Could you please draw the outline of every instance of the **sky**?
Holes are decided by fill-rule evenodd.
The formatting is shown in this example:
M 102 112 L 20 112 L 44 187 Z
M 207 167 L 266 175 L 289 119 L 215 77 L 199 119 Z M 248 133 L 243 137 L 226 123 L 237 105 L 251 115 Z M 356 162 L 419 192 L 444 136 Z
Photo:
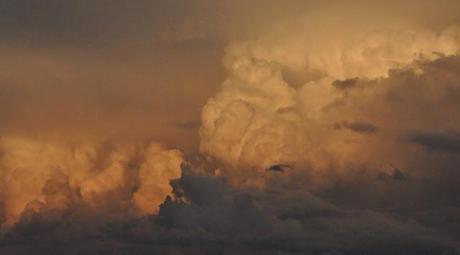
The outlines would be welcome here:
M 0 254 L 318 254 L 322 255 L 393 254 L 409 255 L 432 254 L 460 254 L 460 75 L 460 2 L 452 0 L 363 1 L 267 0 L 192 0 L 109 0 L 0 0 Z

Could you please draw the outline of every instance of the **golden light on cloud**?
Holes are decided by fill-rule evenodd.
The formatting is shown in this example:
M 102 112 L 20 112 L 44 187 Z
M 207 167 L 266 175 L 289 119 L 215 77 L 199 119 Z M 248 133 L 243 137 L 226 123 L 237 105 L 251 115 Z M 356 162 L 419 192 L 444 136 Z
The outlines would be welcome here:
M 158 207 L 171 191 L 169 184 L 170 180 L 180 177 L 180 166 L 182 162 L 182 154 L 176 150 L 169 150 L 154 142 L 147 144 L 134 144 L 112 143 L 87 144 L 69 143 L 62 141 L 36 140 L 4 136 L 0 143 L 1 149 L 4 153 L 1 160 L 3 184 L 2 191 L 2 198 L 5 203 L 5 228 L 17 222 L 25 209 L 32 208 L 36 211 L 44 210 L 65 209 L 75 203 L 84 203 L 96 210 L 105 211 L 121 206 L 128 214 L 143 215 L 157 212 Z
M 453 254 L 459 254 L 460 227 L 458 192 L 460 153 L 460 5 L 455 1 L 296 1 L 143 1 L 52 1 L 0 2 L 0 87 L 0 254 L 158 254 Z

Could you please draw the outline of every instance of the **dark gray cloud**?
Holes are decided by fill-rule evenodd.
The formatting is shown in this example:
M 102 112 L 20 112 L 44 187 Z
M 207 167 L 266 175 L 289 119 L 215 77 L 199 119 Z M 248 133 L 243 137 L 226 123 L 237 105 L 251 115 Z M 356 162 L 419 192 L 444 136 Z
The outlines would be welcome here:
M 355 87 L 358 86 L 360 80 L 357 78 L 353 78 L 351 79 L 341 80 L 337 80 L 332 83 L 333 86 L 340 90 L 347 90 Z
M 172 181 L 173 197 L 168 197 L 161 206 L 159 215 L 140 219 L 96 217 L 90 217 L 70 202 L 68 207 L 60 210 L 43 209 L 39 211 L 26 210 L 20 223 L 0 240 L 0 250 L 2 254 L 78 254 L 82 253 L 89 254 L 150 254 L 158 252 L 165 254 L 348 254 L 457 254 L 453 240 L 446 235 L 421 223 L 412 214 L 343 207 L 335 205 L 322 195 L 315 195 L 305 190 L 292 186 L 288 189 L 278 185 L 273 185 L 264 189 L 235 189 L 222 178 L 205 174 L 199 174 L 188 168 L 184 168 L 180 179 Z M 59 191 L 67 190 L 64 178 L 57 177 L 46 184 L 45 192 L 52 196 Z M 430 219 L 438 214 L 426 216 Z M 366 192 L 374 193 L 375 189 Z
M 254 23 L 259 24 L 270 20 L 268 16 L 258 10 L 261 2 L 248 3 L 244 1 L 220 1 L 198 0 L 194 1 L 174 0 L 170 1 L 152 0 L 137 0 L 133 1 L 119 0 L 99 0 L 95 1 L 83 0 L 62 1 L 54 0 L 45 1 L 33 0 L 18 1 L 10 0 L 0 1 L 0 43 L 36 48 L 59 48 L 67 49 L 104 51 L 114 48 L 123 51 L 133 48 L 156 46 L 163 46 L 189 47 L 195 45 L 213 45 L 229 38 L 244 34 L 252 33 Z M 275 13 L 282 5 L 276 1 L 263 1 L 267 12 L 279 16 L 285 16 Z M 293 6 L 306 6 L 295 0 L 284 8 L 285 12 L 290 14 L 297 12 Z
M 401 170 L 399 168 L 395 168 L 391 174 L 385 173 L 386 172 L 381 172 L 379 175 L 379 179 L 383 181 L 385 181 L 389 179 L 391 179 L 399 181 L 405 180 L 407 177 L 405 173 Z
M 356 122 L 343 121 L 335 123 L 334 128 L 338 130 L 345 129 L 351 130 L 351 131 L 359 133 L 368 133 L 368 134 L 377 132 L 378 128 L 374 125 L 370 123 L 364 122 Z
M 426 133 L 421 132 L 412 134 L 407 137 L 407 141 L 422 146 L 429 151 L 435 152 L 460 153 L 460 134 L 433 133 L 432 132 Z
M 209 40 L 212 35 L 206 35 L 208 27 L 204 21 L 196 16 L 194 4 L 186 1 L 135 1 L 129 2 L 122 0 L 108 1 L 104 0 L 94 1 L 83 0 L 65 1 L 50 0 L 45 2 L 36 0 L 16 1 L 5 0 L 0 2 L 0 20 L 1 40 L 5 42 L 13 42 L 35 47 L 42 46 L 64 47 L 69 46 L 89 48 L 94 47 L 110 47 L 120 41 L 136 41 L 140 38 L 150 37 L 150 43 L 165 41 L 169 43 L 178 41 Z

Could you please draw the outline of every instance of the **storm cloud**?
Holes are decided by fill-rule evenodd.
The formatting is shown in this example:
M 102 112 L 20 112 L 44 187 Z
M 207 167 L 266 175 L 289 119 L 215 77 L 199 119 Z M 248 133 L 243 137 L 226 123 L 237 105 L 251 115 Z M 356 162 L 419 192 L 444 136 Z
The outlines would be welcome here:
M 416 133 L 408 136 L 407 139 L 408 141 L 422 146 L 426 148 L 427 150 L 436 152 L 437 151 L 441 152 L 456 153 L 460 152 L 460 135 L 456 134 L 451 135 L 442 133 Z
M 0 1 L 0 205 L 0 254 L 303 254 L 344 255 L 367 254 L 458 254 L 460 250 L 460 170 L 460 4 L 456 1 L 352 1 L 181 1 L 97 1 L 77 0 L 67 1 Z

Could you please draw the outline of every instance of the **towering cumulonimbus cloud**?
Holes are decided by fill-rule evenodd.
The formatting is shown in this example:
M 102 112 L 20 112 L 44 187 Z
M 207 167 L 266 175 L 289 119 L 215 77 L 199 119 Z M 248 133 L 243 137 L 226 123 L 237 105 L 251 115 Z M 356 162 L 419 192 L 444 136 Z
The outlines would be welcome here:
M 103 2 L 50 0 L 31 3 L 0 1 L 0 44 L 3 60 L 0 85 L 0 254 L 295 254 L 454 255 L 460 252 L 460 170 L 460 33 L 459 24 L 460 2 L 451 0 L 395 1 L 322 1 L 236 0 L 208 1 L 111 1 L 110 6 Z M 220 78 L 226 78 L 220 88 L 214 87 Z M 217 64 L 223 52 L 223 67 Z M 197 130 L 201 110 L 201 127 Z
M 1 181 L 1 197 L 3 217 L 2 226 L 8 228 L 18 221 L 23 213 L 28 210 L 36 211 L 53 209 L 60 210 L 67 209 L 79 205 L 97 213 L 119 212 L 128 215 L 145 215 L 155 213 L 164 199 L 172 190 L 168 181 L 180 176 L 180 166 L 183 160 L 180 150 L 166 149 L 157 143 L 96 142 L 86 143 L 67 142 L 60 139 L 56 140 L 47 140 L 10 136 L 3 136 L 0 141 L 0 166 L 2 170 Z
M 439 31 L 423 29 L 405 29 L 356 32 L 352 37 L 326 37 L 313 31 L 301 30 L 308 27 L 300 21 L 294 30 L 274 30 L 253 40 L 233 43 L 227 49 L 224 61 L 228 75 L 220 90 L 205 106 L 202 113 L 201 142 L 201 152 L 236 169 L 249 168 L 264 170 L 278 164 L 290 166 L 312 164 L 320 168 L 332 159 L 340 165 L 347 164 L 360 158 L 370 140 L 377 147 L 384 145 L 390 135 L 394 140 L 399 134 L 394 130 L 380 130 L 380 125 L 385 126 L 391 122 L 391 116 L 380 116 L 383 110 L 379 104 L 393 93 L 397 94 L 414 85 L 410 83 L 400 86 L 392 83 L 400 76 L 392 70 L 401 70 L 416 77 L 421 77 L 429 64 L 437 59 L 457 53 L 460 48 L 460 29 L 456 26 L 449 26 Z M 449 84 L 438 84 L 440 92 L 449 89 Z M 246 178 L 251 174 L 243 172 L 238 174 Z M 412 117 L 421 119 L 427 116 L 418 115 Z M 431 89 L 428 84 L 422 91 Z M 363 114 L 365 108 L 369 113 Z
M 269 61 L 259 60 L 248 57 L 243 57 L 236 59 L 229 59 L 227 65 L 231 74 L 224 84 L 223 89 L 217 96 L 209 100 L 203 111 L 203 124 L 200 133 L 202 139 L 201 150 L 234 167 L 243 166 L 265 168 L 275 163 L 289 164 L 295 161 L 298 151 L 296 144 L 299 125 L 299 118 L 297 110 L 297 92 L 283 80 L 280 67 L 276 64 Z

